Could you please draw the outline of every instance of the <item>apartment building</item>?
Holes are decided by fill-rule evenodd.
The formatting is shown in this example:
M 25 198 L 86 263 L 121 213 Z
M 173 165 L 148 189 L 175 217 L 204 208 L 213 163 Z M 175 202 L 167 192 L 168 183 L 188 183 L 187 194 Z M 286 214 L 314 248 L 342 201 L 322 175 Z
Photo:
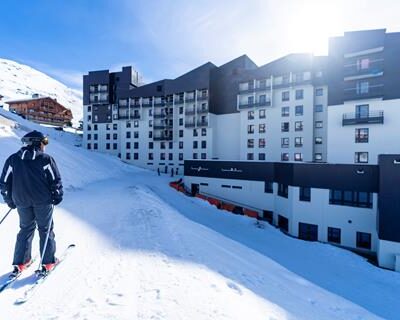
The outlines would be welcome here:
M 368 31 L 346 32 L 343 37 L 331 38 L 329 47 L 330 69 L 328 103 L 328 133 L 329 137 L 328 152 L 328 161 L 336 163 L 362 163 L 377 164 L 379 154 L 387 154 L 400 153 L 400 146 L 397 138 L 400 134 L 399 108 L 400 98 L 400 65 L 399 61 L 400 51 L 400 33 L 386 33 L 385 29 Z
M 121 72 L 95 71 L 84 76 L 84 144 L 86 148 L 118 155 L 123 161 L 151 169 L 184 174 L 185 185 L 208 195 L 257 210 L 260 217 L 276 225 L 286 232 L 302 239 L 328 242 L 372 255 L 376 254 L 380 266 L 400 271 L 400 221 L 398 214 L 400 195 L 396 183 L 400 177 L 400 151 L 397 141 L 400 119 L 396 110 L 400 93 L 398 78 L 400 74 L 400 33 L 388 33 L 384 30 L 350 32 L 330 40 L 329 56 L 319 57 L 308 54 L 291 54 L 259 67 L 245 55 L 218 67 L 211 63 L 207 63 L 175 79 L 166 79 L 141 86 L 134 80 L 138 76 L 127 66 Z

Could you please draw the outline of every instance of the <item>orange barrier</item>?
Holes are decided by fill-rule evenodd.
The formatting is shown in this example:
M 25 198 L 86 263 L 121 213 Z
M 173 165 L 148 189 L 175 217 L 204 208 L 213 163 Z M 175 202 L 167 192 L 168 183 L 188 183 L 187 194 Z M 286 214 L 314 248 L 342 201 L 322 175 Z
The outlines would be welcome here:
M 235 205 L 225 202 L 222 202 L 221 209 L 232 212 L 235 207 Z
M 250 217 L 257 218 L 258 218 L 258 212 L 253 210 L 244 208 L 243 210 L 244 214 Z
M 216 207 L 219 208 L 221 207 L 221 201 L 217 199 L 211 197 L 207 197 L 207 201 L 212 205 L 218 206 Z
M 196 197 L 204 200 L 207 200 L 207 197 L 201 194 L 196 194 Z

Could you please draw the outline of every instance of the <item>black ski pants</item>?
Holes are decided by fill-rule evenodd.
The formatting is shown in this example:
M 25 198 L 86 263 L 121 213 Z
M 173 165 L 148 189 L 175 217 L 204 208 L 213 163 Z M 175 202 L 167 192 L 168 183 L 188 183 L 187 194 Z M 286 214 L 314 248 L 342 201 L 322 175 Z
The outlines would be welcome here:
M 38 226 L 40 241 L 40 251 L 43 258 L 42 264 L 55 263 L 55 252 L 56 248 L 55 235 L 53 231 L 54 222 L 50 227 L 50 231 L 46 251 L 43 253 L 46 237 L 53 212 L 53 205 L 45 205 L 43 206 L 37 206 L 24 208 L 20 207 L 17 208 L 20 220 L 20 230 L 18 234 L 15 247 L 13 265 L 23 264 L 31 259 L 31 254 L 32 242 L 36 226 Z

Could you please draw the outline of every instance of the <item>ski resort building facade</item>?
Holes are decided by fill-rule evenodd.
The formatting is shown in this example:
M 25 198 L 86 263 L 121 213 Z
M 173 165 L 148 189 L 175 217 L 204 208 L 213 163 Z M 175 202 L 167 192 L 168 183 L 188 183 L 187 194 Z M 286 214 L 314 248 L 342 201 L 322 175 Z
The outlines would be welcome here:
M 397 213 L 400 207 L 400 194 L 396 191 L 395 178 L 400 176 L 400 150 L 397 139 L 400 122 L 398 107 L 400 95 L 400 82 L 396 81 L 400 75 L 400 33 L 388 33 L 384 30 L 351 32 L 330 40 L 329 56 L 321 57 L 305 54 L 291 54 L 260 67 L 244 55 L 219 67 L 209 62 L 173 80 L 162 80 L 139 87 L 132 79 L 132 69 L 125 68 L 120 72 L 96 71 L 84 76 L 84 144 L 87 148 L 118 155 L 124 161 L 143 167 L 182 174 L 185 166 L 185 185 L 207 195 L 256 209 L 260 217 L 273 223 L 292 235 L 304 239 L 328 242 L 377 255 L 379 264 L 383 267 L 400 270 L 400 219 Z

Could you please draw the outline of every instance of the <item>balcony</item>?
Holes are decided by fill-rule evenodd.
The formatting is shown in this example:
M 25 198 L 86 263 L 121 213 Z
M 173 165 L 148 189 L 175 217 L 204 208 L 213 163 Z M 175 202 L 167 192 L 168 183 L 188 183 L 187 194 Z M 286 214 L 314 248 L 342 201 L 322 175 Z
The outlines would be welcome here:
M 198 120 L 197 122 L 197 126 L 201 127 L 202 126 L 208 126 L 208 120 Z
M 197 97 L 197 101 L 203 101 L 208 99 L 208 95 L 201 95 Z
M 267 86 L 259 86 L 261 87 L 257 87 L 253 90 L 257 92 L 260 91 L 266 91 L 271 88 Z
M 162 102 L 159 101 L 157 102 L 155 102 L 154 105 L 156 107 L 161 107 L 166 105 L 166 102 L 164 101 L 160 101 Z
M 118 118 L 120 120 L 137 119 L 140 119 L 140 117 L 141 119 L 140 114 L 131 114 L 130 116 L 128 115 L 119 115 Z
M 153 140 L 156 141 L 167 141 L 172 140 L 172 136 L 170 135 L 171 136 L 165 135 L 162 135 L 158 136 L 154 136 Z
M 156 113 L 152 116 L 156 119 L 161 119 L 166 118 L 166 114 L 164 113 Z
M 153 103 L 152 101 L 143 101 L 142 104 L 143 107 L 152 107 Z
M 174 101 L 175 105 L 179 104 L 183 104 L 184 102 L 184 100 L 182 99 L 175 99 Z
M 260 101 L 262 102 L 254 103 L 239 103 L 239 110 L 251 108 L 258 107 L 271 106 L 271 102 L 269 101 Z
M 140 108 L 140 103 L 131 103 L 130 106 L 132 108 Z
M 185 115 L 195 115 L 195 113 L 196 113 L 194 109 L 187 109 L 189 110 L 185 110 Z
M 209 111 L 210 110 L 206 107 L 201 107 L 197 109 L 197 113 L 201 114 L 204 113 L 208 113 Z
M 367 114 L 349 113 L 347 113 L 343 114 L 342 122 L 342 126 L 348 125 L 363 124 L 383 124 L 384 122 L 384 111 L 372 111 Z
M 195 122 L 186 122 L 185 124 L 185 128 L 191 128 L 195 127 Z
M 254 86 L 250 86 L 244 89 L 240 89 L 239 87 L 239 94 L 252 93 L 253 93 L 255 89 Z

